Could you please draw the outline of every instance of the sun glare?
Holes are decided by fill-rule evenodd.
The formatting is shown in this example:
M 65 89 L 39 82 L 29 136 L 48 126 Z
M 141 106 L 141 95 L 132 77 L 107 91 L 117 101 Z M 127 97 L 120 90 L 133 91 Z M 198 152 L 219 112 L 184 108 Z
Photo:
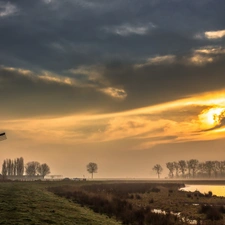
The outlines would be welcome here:
M 221 107 L 212 107 L 214 108 L 207 109 L 202 111 L 202 112 L 199 116 L 200 121 L 202 122 L 204 127 L 209 128 L 210 128 L 219 124 L 220 124 L 221 117 L 225 110 L 225 108 Z

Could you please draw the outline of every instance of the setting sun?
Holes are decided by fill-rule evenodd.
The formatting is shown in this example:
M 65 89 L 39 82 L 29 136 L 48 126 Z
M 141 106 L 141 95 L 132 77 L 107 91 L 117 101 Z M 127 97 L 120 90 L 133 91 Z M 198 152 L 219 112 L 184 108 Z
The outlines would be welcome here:
M 225 110 L 225 108 L 221 107 L 214 107 L 212 108 L 203 110 L 201 114 L 200 113 L 199 118 L 205 129 L 206 128 L 210 128 L 219 124 L 220 124 L 221 117 L 223 114 Z

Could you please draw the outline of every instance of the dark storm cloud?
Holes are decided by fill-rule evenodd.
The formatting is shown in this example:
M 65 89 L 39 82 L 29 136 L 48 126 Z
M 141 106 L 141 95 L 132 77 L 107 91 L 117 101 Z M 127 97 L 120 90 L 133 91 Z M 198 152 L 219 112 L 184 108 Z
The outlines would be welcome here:
M 116 59 L 128 61 L 135 61 L 150 55 L 174 53 L 182 53 L 194 47 L 202 46 L 207 43 L 212 43 L 209 40 L 201 41 L 193 39 L 193 35 L 203 31 L 224 29 L 225 25 L 224 11 L 225 7 L 222 1 L 218 0 L 214 1 L 208 1 L 204 0 L 199 3 L 195 1 L 173 1 L 163 0 L 151 1 L 123 0 L 107 1 L 97 0 L 93 1 L 81 0 L 69 0 L 65 1 L 53 0 L 52 1 L 42 0 L 31 2 L 23 0 L 10 2 L 18 9 L 16 14 L 0 19 L 1 40 L 0 45 L 1 52 L 0 57 L 2 64 L 9 66 L 23 67 L 39 69 L 45 69 L 57 71 L 74 68 L 80 65 L 87 64 L 103 63 Z M 131 32 L 125 36 L 112 32 L 127 26 L 129 27 L 124 30 L 136 29 L 136 32 Z M 140 32 L 140 27 L 149 26 L 146 32 Z M 56 46 L 62 46 L 58 49 Z
M 213 40 L 205 38 L 196 38 L 197 33 L 202 35 L 206 31 L 225 29 L 225 5 L 223 0 L 184 1 L 178 0 L 146 0 L 142 1 L 136 0 L 117 0 L 113 1 L 105 0 L 68 0 L 64 1 L 54 0 L 47 0 L 31 1 L 20 0 L 16 1 L 0 1 L 3 6 L 3 15 L 0 19 L 0 61 L 2 66 L 9 67 L 28 69 L 37 74 L 47 70 L 65 76 L 74 77 L 83 84 L 92 84 L 92 88 L 84 85 L 74 87 L 64 84 L 23 76 L 17 71 L 8 71 L 1 69 L 0 90 L 2 94 L 0 99 L 3 103 L 5 112 L 15 113 L 19 111 L 21 115 L 46 115 L 50 114 L 80 112 L 91 109 L 103 112 L 126 110 L 164 102 L 184 97 L 196 93 L 224 88 L 224 56 L 220 54 L 214 54 L 213 61 L 207 64 L 197 65 L 186 62 L 193 56 L 193 50 L 207 46 L 223 46 L 225 42 L 224 38 Z M 85 79 L 83 74 L 70 74 L 68 70 L 97 64 L 103 68 L 98 80 Z M 174 62 L 157 64 L 151 63 L 138 68 L 134 66 L 145 62 L 148 58 L 166 55 L 174 55 Z M 122 101 L 115 101 L 104 94 L 105 88 L 110 92 L 123 93 L 123 96 L 128 96 Z M 7 9 L 6 4 L 10 5 L 11 11 L 4 13 Z M 103 92 L 96 91 L 103 88 Z
M 132 66 L 116 62 L 111 64 L 106 67 L 105 76 L 110 82 L 112 86 L 122 85 L 127 94 L 127 98 L 125 100 L 124 106 L 130 108 L 135 108 L 169 101 L 190 96 L 190 95 L 224 88 L 225 76 L 224 77 L 225 66 L 224 64 L 225 56 L 221 56 L 218 61 L 204 65 L 186 65 L 182 63 L 174 63 L 167 65 L 151 65 L 136 69 Z
M 63 83 L 58 83 L 53 80 L 44 80 L 34 74 L 31 76 L 25 76 L 21 70 L 12 70 L 2 67 L 0 75 L 0 87 L 2 108 L 1 113 L 5 112 L 10 112 L 10 114 L 29 115 L 39 115 L 62 114 L 78 113 L 90 110 L 101 113 L 114 111 L 115 112 L 137 108 L 175 100 L 195 94 L 224 88 L 225 77 L 224 74 L 225 68 L 224 61 L 225 59 L 223 55 L 215 61 L 204 65 L 190 65 L 177 61 L 167 64 L 149 65 L 137 68 L 130 64 L 112 63 L 104 68 L 99 82 L 97 79 L 91 86 L 85 86 L 83 83 L 73 86 Z M 119 101 L 114 98 L 108 96 L 99 90 L 112 87 L 118 88 L 117 92 L 121 92 L 120 87 L 126 93 L 127 97 Z M 187 115 L 182 111 L 179 115 Z
M 95 110 L 99 110 L 100 106 L 104 109 L 104 104 L 108 105 L 111 99 L 100 92 L 97 92 L 94 88 L 82 87 L 77 87 L 49 80 L 42 79 L 29 72 L 26 74 L 21 71 L 17 71 L 4 68 L 0 68 L 0 86 L 1 118 L 19 117 L 42 116 L 69 114 L 74 112 L 81 113 L 85 111 L 89 111 L 94 112 Z

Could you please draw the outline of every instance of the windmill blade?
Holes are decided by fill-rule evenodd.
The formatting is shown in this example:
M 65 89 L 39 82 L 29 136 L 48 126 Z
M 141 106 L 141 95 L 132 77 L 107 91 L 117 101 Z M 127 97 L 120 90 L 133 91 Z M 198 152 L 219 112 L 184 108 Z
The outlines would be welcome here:
M 0 141 L 6 140 L 7 139 L 6 134 L 5 132 L 1 133 L 0 134 Z

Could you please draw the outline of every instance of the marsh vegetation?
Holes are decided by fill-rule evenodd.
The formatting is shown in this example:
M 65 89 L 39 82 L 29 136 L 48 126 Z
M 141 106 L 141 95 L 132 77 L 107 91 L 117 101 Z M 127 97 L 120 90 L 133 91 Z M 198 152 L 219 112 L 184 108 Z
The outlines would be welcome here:
M 213 224 L 224 224 L 224 215 L 225 210 L 224 206 L 225 198 L 215 196 L 210 192 L 205 194 L 197 191 L 193 192 L 186 192 L 178 190 L 185 185 L 181 183 L 146 182 L 101 182 L 97 183 L 90 183 L 83 185 L 63 185 L 55 187 L 50 187 L 48 190 L 59 196 L 67 198 L 71 201 L 90 208 L 95 212 L 108 215 L 108 216 L 116 219 L 122 221 L 123 224 L 138 225 L 145 225 L 152 224 L 156 225 L 175 224 Z

